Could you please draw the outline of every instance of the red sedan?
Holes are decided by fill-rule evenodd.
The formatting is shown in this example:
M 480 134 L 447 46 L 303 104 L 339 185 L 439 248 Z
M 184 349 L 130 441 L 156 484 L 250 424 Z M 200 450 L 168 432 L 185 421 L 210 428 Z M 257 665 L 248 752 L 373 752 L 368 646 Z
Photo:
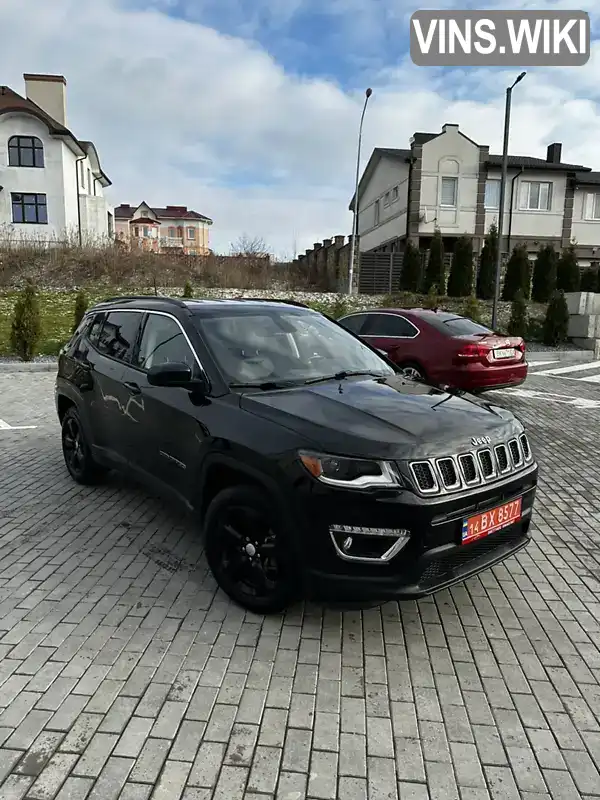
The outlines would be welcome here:
M 347 315 L 339 320 L 340 324 L 386 354 L 389 359 L 402 368 L 406 376 L 436 385 L 472 391 L 518 386 L 526 379 L 528 368 L 525 356 L 525 343 L 522 338 L 499 335 L 488 328 L 467 318 L 449 312 L 424 309 L 377 309 Z

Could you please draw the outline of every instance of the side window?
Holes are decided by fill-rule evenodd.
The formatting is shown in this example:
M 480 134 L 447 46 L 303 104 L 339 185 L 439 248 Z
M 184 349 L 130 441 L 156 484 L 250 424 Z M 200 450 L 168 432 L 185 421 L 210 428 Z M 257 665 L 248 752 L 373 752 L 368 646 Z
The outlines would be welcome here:
M 104 355 L 124 361 L 129 361 L 136 341 L 142 315 L 138 312 L 109 312 L 100 331 L 97 345 L 97 349 Z
M 418 331 L 410 322 L 403 317 L 390 314 L 374 314 L 369 317 L 367 324 L 362 331 L 363 335 L 383 337 L 414 337 Z
M 100 313 L 95 315 L 92 322 L 88 332 L 87 337 L 92 344 L 96 347 L 99 347 L 99 342 L 100 334 L 106 314 Z
M 149 314 L 145 324 L 138 353 L 134 362 L 137 367 L 147 370 L 154 366 L 167 362 L 185 362 L 194 372 L 196 368 L 196 361 L 192 351 L 178 323 L 170 317 L 156 314 Z
M 358 314 L 357 315 L 353 315 L 340 320 L 339 323 L 345 328 L 356 335 L 360 334 L 365 323 L 368 318 L 365 314 Z

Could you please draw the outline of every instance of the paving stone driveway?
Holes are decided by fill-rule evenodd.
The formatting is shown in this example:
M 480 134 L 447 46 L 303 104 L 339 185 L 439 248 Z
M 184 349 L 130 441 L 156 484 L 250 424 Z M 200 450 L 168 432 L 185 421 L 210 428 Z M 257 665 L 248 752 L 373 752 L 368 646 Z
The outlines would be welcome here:
M 98 489 L 77 488 L 65 475 L 53 407 L 53 374 L 0 374 L 0 418 L 13 425 L 37 425 L 36 430 L 0 431 L 0 799 L 71 800 L 206 800 L 336 798 L 343 800 L 456 800 L 600 797 L 600 496 L 599 411 L 505 396 L 497 399 L 516 410 L 527 424 L 542 469 L 533 542 L 525 552 L 466 584 L 428 600 L 359 612 L 342 612 L 310 605 L 267 620 L 243 613 L 216 590 L 191 523 L 119 477 Z M 580 391 L 599 398 L 600 387 L 586 386 Z M 543 378 L 530 385 L 545 388 Z

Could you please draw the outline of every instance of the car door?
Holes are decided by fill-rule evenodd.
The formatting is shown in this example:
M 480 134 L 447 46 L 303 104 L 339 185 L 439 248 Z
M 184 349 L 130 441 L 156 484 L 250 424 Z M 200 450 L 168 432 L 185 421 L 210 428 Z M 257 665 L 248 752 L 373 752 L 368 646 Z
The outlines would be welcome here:
M 90 332 L 90 342 L 92 346 L 87 348 L 85 359 L 91 378 L 91 399 L 88 405 L 90 423 L 93 431 L 94 447 L 103 450 L 113 461 L 122 462 L 127 461 L 127 450 L 123 438 L 123 429 L 125 420 L 130 411 L 131 400 L 128 391 L 124 388 L 122 378 L 125 367 L 134 352 L 143 315 L 140 311 L 120 310 L 102 314 L 101 318 L 95 321 Z
M 167 362 L 184 362 L 192 368 L 194 377 L 198 377 L 202 369 L 197 356 L 180 321 L 165 312 L 150 311 L 146 315 L 138 346 L 131 364 L 127 365 L 123 377 L 124 383 L 132 399 L 131 413 L 127 417 L 127 439 L 130 450 L 129 460 L 135 468 L 153 481 L 161 484 L 185 498 L 189 496 L 190 485 L 205 432 L 199 416 L 198 400 L 189 389 L 178 387 L 159 387 L 148 384 L 147 373 L 152 366 Z
M 387 354 L 391 361 L 397 364 L 418 359 L 418 353 L 417 340 L 419 332 L 415 325 L 402 315 L 384 312 L 368 314 L 368 319 L 361 329 L 361 336 L 372 346 L 379 348 Z

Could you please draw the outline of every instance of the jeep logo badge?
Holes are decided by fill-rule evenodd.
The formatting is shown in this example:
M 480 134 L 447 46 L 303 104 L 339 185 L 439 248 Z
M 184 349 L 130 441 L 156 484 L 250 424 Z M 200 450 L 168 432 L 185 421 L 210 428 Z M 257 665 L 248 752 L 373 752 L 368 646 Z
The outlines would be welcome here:
M 478 446 L 487 445 L 491 444 L 491 438 L 488 436 L 483 436 L 479 437 L 471 437 L 471 444 L 474 446 Z

